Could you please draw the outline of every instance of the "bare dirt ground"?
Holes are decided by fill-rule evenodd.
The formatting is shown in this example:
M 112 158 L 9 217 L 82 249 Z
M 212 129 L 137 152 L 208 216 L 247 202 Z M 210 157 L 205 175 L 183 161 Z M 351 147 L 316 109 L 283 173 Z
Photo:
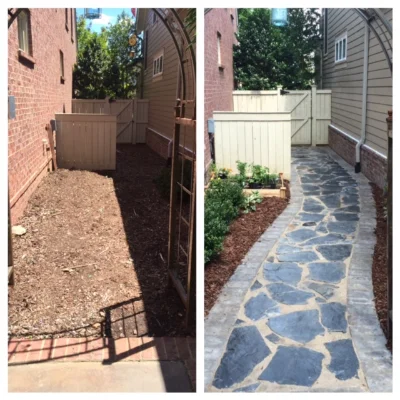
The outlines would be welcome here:
M 387 325 L 388 317 L 387 281 L 388 277 L 387 270 L 387 219 L 384 212 L 385 200 L 382 189 L 381 189 L 376 185 L 371 183 L 373 193 L 376 206 L 377 216 L 377 223 L 375 232 L 377 241 L 375 246 L 374 253 L 372 271 L 373 287 L 375 298 L 375 304 L 377 313 L 381 326 L 386 338 L 388 338 L 388 329 Z M 392 341 L 388 340 L 387 346 L 390 351 L 392 351 Z
M 255 212 L 251 212 L 247 214 L 241 214 L 231 225 L 223 245 L 223 250 L 219 257 L 209 263 L 205 267 L 205 315 L 207 316 L 217 299 L 224 286 L 235 271 L 241 261 L 253 245 L 265 231 L 282 212 L 287 207 L 287 199 L 283 199 L 276 197 L 268 197 L 263 199 L 262 203 L 258 204 Z
M 169 286 L 166 265 L 168 245 L 169 202 L 161 197 L 153 181 L 165 165 L 165 161 L 145 145 L 121 146 L 117 149 L 117 170 L 108 174 L 83 171 L 58 170 L 45 178 L 32 197 L 23 217 L 18 223 L 27 229 L 27 234 L 13 237 L 15 274 L 15 286 L 9 288 L 9 335 L 35 338 L 93 336 L 121 337 L 126 336 L 185 336 L 184 321 L 185 309 L 175 289 Z

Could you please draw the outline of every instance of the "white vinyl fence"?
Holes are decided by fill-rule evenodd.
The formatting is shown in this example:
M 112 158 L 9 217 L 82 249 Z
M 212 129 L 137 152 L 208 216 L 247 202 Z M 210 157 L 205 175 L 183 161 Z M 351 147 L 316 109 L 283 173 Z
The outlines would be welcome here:
M 290 179 L 291 161 L 291 124 L 290 113 L 286 112 L 269 113 L 241 112 L 214 112 L 215 130 L 215 147 L 216 163 L 217 167 L 231 168 L 237 174 L 236 161 L 258 164 L 268 167 L 271 173 L 283 173 L 285 179 Z
M 72 168 L 86 170 L 115 170 L 116 166 L 116 148 L 117 116 L 101 114 L 56 114 L 56 137 L 57 163 L 59 167 L 68 169 Z
M 149 100 L 145 99 L 128 99 L 114 100 L 109 102 L 108 98 L 103 100 L 72 99 L 72 112 L 83 114 L 100 114 L 113 115 L 117 117 L 117 143 L 129 143 L 133 144 L 146 142 L 146 129 L 148 121 L 148 108 Z

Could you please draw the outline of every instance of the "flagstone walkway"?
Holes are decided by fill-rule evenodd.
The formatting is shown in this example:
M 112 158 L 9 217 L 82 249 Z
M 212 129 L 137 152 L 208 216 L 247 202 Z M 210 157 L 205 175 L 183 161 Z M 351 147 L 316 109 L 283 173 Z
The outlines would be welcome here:
M 391 357 L 382 350 L 382 332 L 375 331 L 377 318 L 374 311 L 370 273 L 374 243 L 373 231 L 375 224 L 373 203 L 359 200 L 369 188 L 365 177 L 361 188 L 360 180 L 326 149 L 292 148 L 293 173 L 292 191 L 295 208 L 293 215 L 285 216 L 286 226 L 278 236 L 252 280 L 243 293 L 242 299 L 229 333 L 221 351 L 222 336 L 207 336 L 215 315 L 221 314 L 223 298 L 211 312 L 206 323 L 206 391 L 258 392 L 269 391 L 370 391 L 369 384 L 379 390 L 386 390 L 391 384 Z M 365 211 L 371 210 L 371 219 L 360 224 L 361 204 Z M 384 366 L 380 369 L 383 376 L 374 376 L 366 382 L 365 369 L 370 377 L 380 362 Z M 251 273 L 239 268 L 235 279 L 248 279 Z M 219 350 L 220 354 L 213 371 L 208 363 Z M 360 262 L 361 272 L 357 278 L 357 266 L 350 268 L 351 259 Z M 371 334 L 371 349 L 361 336 L 363 328 L 367 336 Z M 211 374 L 211 381 L 207 383 L 207 367 Z M 244 264 L 256 260 L 248 257 Z M 296 198 L 296 189 L 302 194 Z M 355 339 L 360 345 L 355 349 Z M 229 304 L 229 294 L 225 299 Z M 356 337 L 353 342 L 352 332 Z

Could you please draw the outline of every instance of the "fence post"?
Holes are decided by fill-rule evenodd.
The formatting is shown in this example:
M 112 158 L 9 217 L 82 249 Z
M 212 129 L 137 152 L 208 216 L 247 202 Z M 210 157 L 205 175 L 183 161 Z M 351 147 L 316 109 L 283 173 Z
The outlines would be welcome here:
M 107 96 L 106 97 L 104 100 L 104 114 L 108 114 L 109 115 L 111 114 L 110 103 L 110 98 L 111 97 Z
M 388 140 L 388 146 L 387 185 L 387 252 L 387 270 L 388 278 L 387 276 L 388 292 L 387 296 L 388 306 L 388 320 L 387 324 L 388 330 L 388 340 L 392 340 L 392 261 L 392 206 L 392 153 L 392 111 L 389 111 L 387 120 Z
M 281 110 L 282 101 L 281 100 L 281 91 L 283 87 L 284 86 L 277 86 L 277 109 L 276 111 L 278 112 L 283 111 L 285 110 Z
M 312 84 L 311 89 L 311 144 L 312 146 L 316 146 L 317 142 L 317 86 Z

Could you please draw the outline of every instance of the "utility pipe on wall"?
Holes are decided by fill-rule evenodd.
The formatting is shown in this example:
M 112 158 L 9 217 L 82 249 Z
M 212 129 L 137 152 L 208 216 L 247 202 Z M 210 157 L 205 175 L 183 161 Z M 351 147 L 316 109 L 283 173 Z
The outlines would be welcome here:
M 369 52 L 369 46 L 370 30 L 368 25 L 366 22 L 365 26 L 364 43 L 364 54 L 363 77 L 362 105 L 362 120 L 361 135 L 359 140 L 356 146 L 356 159 L 355 172 L 357 173 L 361 172 L 361 159 L 360 155 L 361 151 L 361 146 L 365 143 L 366 137 L 366 129 L 367 107 L 367 102 L 368 80 Z

